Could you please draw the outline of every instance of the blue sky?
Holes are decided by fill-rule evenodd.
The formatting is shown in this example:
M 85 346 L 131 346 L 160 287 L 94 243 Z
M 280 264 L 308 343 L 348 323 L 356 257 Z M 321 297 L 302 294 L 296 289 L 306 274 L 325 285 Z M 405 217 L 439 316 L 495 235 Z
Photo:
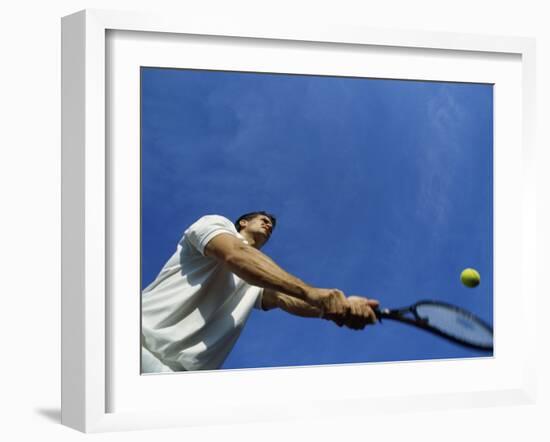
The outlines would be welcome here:
M 151 282 L 173 252 L 185 228 L 204 214 L 220 214 L 232 219 L 252 210 L 266 210 L 277 215 L 278 225 L 264 251 L 288 271 L 314 286 L 339 288 L 349 295 L 356 294 L 376 298 L 386 307 L 401 307 L 422 299 L 438 299 L 468 308 L 492 325 L 493 309 L 492 239 L 493 205 L 493 92 L 492 85 L 416 81 L 142 68 L 142 288 Z M 280 310 L 254 312 L 223 368 L 267 367 L 469 357 L 482 355 L 408 326 L 387 321 L 359 332 L 339 327 L 327 321 L 294 317 Z M 458 276 L 465 267 L 477 268 L 483 281 L 476 289 L 462 287 Z

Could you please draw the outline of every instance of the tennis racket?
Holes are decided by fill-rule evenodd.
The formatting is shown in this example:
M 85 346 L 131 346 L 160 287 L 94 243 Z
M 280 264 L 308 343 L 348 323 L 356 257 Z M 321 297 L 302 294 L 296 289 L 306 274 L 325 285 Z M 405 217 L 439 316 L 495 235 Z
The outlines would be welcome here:
M 493 352 L 493 328 L 472 313 L 453 305 L 438 301 L 424 300 L 407 307 L 396 309 L 373 309 L 380 323 L 385 319 L 390 319 L 414 326 L 464 346 L 488 352 Z

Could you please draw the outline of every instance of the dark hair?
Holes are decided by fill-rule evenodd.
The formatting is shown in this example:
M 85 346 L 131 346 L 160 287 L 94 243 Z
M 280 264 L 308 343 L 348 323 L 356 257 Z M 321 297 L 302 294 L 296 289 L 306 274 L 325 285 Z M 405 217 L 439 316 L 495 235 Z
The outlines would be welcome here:
M 241 224 L 240 226 L 240 221 L 243 220 L 250 220 L 256 217 L 261 215 L 266 216 L 270 218 L 273 228 L 274 229 L 276 225 L 276 220 L 275 216 L 264 211 L 258 211 L 256 212 L 252 212 L 244 214 L 239 217 L 235 223 L 235 227 L 239 233 L 242 228 Z

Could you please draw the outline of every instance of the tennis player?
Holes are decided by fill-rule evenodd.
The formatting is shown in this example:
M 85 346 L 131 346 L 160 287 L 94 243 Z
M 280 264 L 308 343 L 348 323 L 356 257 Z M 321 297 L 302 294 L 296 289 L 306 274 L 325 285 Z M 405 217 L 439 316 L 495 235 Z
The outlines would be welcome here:
M 262 211 L 242 215 L 234 224 L 224 216 L 210 215 L 202 217 L 188 228 L 179 242 L 176 251 L 166 263 L 156 278 L 142 293 L 142 373 L 148 373 L 216 369 L 221 366 L 237 340 L 253 308 L 268 310 L 279 308 L 296 316 L 326 319 L 353 329 L 360 329 L 377 321 L 372 307 L 378 306 L 378 301 L 356 296 L 346 297 L 341 290 L 313 287 L 285 271 L 259 249 L 270 239 L 276 224 L 276 217 Z

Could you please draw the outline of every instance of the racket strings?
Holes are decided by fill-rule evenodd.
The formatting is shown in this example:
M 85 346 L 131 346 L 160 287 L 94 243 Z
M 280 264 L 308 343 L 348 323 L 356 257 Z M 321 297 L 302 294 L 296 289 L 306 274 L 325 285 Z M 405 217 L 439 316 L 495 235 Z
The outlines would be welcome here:
M 431 304 L 421 304 L 416 306 L 416 313 L 422 319 L 427 320 L 427 325 L 440 331 L 448 335 L 466 342 L 480 346 L 489 347 L 493 346 L 493 332 L 488 326 L 472 315 L 443 305 Z

